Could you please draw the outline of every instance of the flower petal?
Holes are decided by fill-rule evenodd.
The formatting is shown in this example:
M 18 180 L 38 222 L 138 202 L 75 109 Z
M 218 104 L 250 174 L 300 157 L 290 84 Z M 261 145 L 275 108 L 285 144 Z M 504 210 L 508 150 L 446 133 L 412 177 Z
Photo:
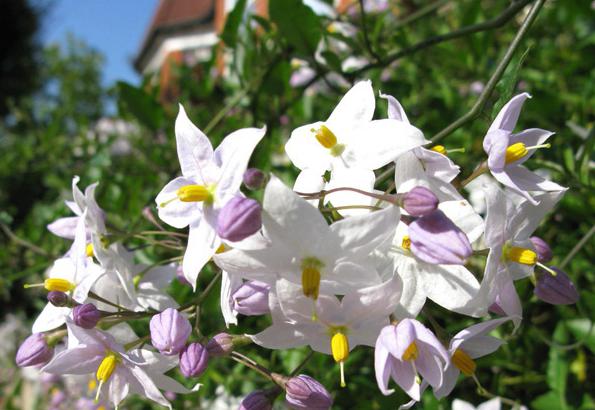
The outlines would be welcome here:
M 220 239 L 213 228 L 203 219 L 203 220 L 194 223 L 190 228 L 187 247 L 184 255 L 183 264 L 183 269 L 184 275 L 196 292 L 196 284 L 199 273 L 204 266 L 213 256 L 221 243 Z
M 368 192 L 372 192 L 375 181 L 375 175 L 372 170 L 357 168 L 337 168 L 332 171 L 331 178 L 325 189 L 330 190 L 335 188 L 344 187 L 359 189 Z M 376 201 L 376 199 L 351 191 L 340 191 L 329 194 L 325 196 L 325 203 L 331 203 L 333 207 L 354 206 L 372 206 Z M 336 211 L 343 216 L 361 215 L 370 213 L 369 209 L 360 208 L 362 209 L 347 209 Z
M 168 183 L 160 192 L 155 199 L 156 204 L 159 217 L 166 223 L 176 228 L 183 228 L 189 225 L 198 219 L 202 217 L 202 212 L 203 204 L 194 202 L 184 202 L 177 199 L 177 190 L 183 186 L 197 184 L 194 180 L 188 179 L 184 177 L 178 177 Z
M 299 127 L 292 131 L 291 135 L 285 146 L 285 150 L 292 163 L 298 168 L 302 170 L 309 169 L 315 170 L 323 173 L 331 168 L 332 158 L 328 149 L 323 147 L 317 140 L 312 130 L 317 130 L 323 123 L 317 122 Z
M 371 121 L 375 110 L 375 98 L 370 79 L 356 83 L 345 95 L 344 95 L 331 114 L 327 121 L 331 125 L 335 123 L 348 125 L 349 123 L 364 122 Z
M 205 181 L 203 171 L 212 166 L 213 156 L 213 149 L 208 137 L 193 124 L 188 117 L 182 105 L 179 105 L 179 112 L 175 124 L 175 130 L 178 155 L 182 173 L 186 178 L 196 178 L 201 181 Z
M 398 120 L 404 122 L 408 124 L 410 123 L 404 110 L 402 106 L 398 100 L 394 97 L 390 95 L 386 94 L 380 93 L 380 97 L 387 100 L 388 106 L 388 118 Z

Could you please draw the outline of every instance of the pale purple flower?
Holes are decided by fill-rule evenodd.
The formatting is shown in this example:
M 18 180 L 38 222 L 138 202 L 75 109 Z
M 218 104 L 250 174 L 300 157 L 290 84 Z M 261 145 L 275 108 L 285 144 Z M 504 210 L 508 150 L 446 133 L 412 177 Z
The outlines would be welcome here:
M 266 177 L 263 171 L 257 168 L 248 168 L 245 172 L 243 178 L 243 182 L 245 186 L 249 189 L 253 190 L 257 190 L 263 188 L 265 184 Z
M 231 353 L 234 346 L 233 341 L 233 337 L 227 333 L 222 332 L 214 336 L 207 344 L 206 348 L 210 356 L 225 356 Z
M 232 299 L 234 304 L 234 310 L 241 314 L 248 316 L 264 315 L 270 312 L 268 301 L 269 299 L 269 295 L 270 285 L 259 281 L 247 281 L 240 286 L 232 295 Z
M 451 357 L 451 361 L 447 366 L 444 373 L 443 384 L 438 388 L 434 388 L 434 393 L 437 398 L 441 398 L 450 394 L 456 385 L 458 377 L 461 372 L 467 376 L 469 376 L 475 373 L 476 365 L 474 359 L 488 355 L 497 350 L 505 341 L 489 335 L 490 332 L 512 318 L 506 317 L 480 323 L 469 327 L 459 332 L 451 339 L 448 350 Z
M 524 197 L 534 205 L 538 203 L 531 195 L 529 191 L 561 191 L 567 189 L 555 183 L 547 180 L 522 166 L 536 151 L 539 147 L 550 147 L 545 142 L 554 133 L 542 129 L 532 128 L 514 134 L 513 131 L 516 125 L 522 106 L 526 99 L 531 97 L 528 93 L 523 93 L 514 97 L 503 107 L 490 127 L 484 139 L 483 144 L 484 151 L 488 154 L 488 166 L 493 176 L 501 183 L 509 188 L 514 192 Z
M 432 332 L 418 321 L 413 319 L 404 319 L 396 325 L 390 325 L 383 328 L 376 342 L 375 355 L 375 369 L 376 379 L 380 390 L 385 396 L 390 394 L 394 391 L 387 388 L 390 377 L 413 399 L 419 402 L 422 389 L 420 374 L 427 383 L 435 389 L 442 385 L 445 366 L 450 362 L 450 358 L 446 350 Z
M 201 375 L 207 368 L 209 357 L 207 349 L 199 343 L 192 343 L 185 347 L 180 353 L 180 372 L 186 377 L 196 377 Z
M 50 291 L 47 295 L 47 299 L 53 306 L 58 307 L 62 307 L 67 306 L 70 300 L 69 296 L 64 292 L 56 291 Z
M 409 225 L 409 237 L 411 241 L 411 250 L 414 255 L 425 262 L 435 264 L 454 264 L 463 265 L 473 252 L 469 240 L 464 232 L 459 228 L 440 210 L 437 210 L 425 216 L 418 218 Z
M 184 347 L 192 331 L 192 327 L 188 319 L 177 310 L 172 308 L 168 308 L 159 314 L 154 315 L 150 321 L 151 344 L 163 354 L 168 355 L 177 355 Z
M 576 303 L 579 299 L 579 294 L 574 284 L 565 272 L 555 267 L 550 267 L 556 274 L 555 276 L 548 272 L 544 272 L 538 276 L 536 285 L 533 293 L 541 300 L 554 305 L 566 305 Z
M 27 338 L 20 346 L 17 352 L 15 360 L 17 365 L 20 367 L 36 366 L 45 364 L 53 357 L 54 349 L 48 346 L 47 342 L 43 334 L 39 333 L 34 333 Z
M 243 197 L 238 195 L 229 200 L 225 206 L 221 210 L 218 216 L 217 223 L 217 234 L 223 239 L 234 242 L 238 242 L 254 234 L 259 231 L 262 225 L 261 212 L 261 207 L 257 200 Z
M 329 392 L 325 389 L 323 385 L 311 377 L 304 374 L 290 378 L 285 385 L 286 391 L 286 403 L 289 408 L 301 410 L 326 410 L 330 408 L 333 402 Z

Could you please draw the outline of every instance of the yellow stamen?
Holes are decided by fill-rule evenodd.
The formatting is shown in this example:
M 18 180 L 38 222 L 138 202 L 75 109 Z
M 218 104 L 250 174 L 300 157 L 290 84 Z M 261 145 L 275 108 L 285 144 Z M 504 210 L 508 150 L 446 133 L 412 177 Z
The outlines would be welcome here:
M 205 201 L 209 202 L 212 198 L 212 194 L 206 186 L 202 185 L 187 185 L 178 189 L 177 193 L 177 197 L 183 202 L 200 202 Z
M 218 254 L 220 254 L 226 251 L 227 250 L 224 244 L 221 244 L 217 249 L 215 253 Z
M 135 288 L 138 288 L 138 286 L 142 278 L 142 275 L 138 274 L 140 275 L 135 275 L 133 278 L 133 284 Z
M 417 347 L 415 342 L 412 342 L 405 351 L 402 356 L 402 360 L 408 361 L 412 361 L 416 360 L 419 354 Z
M 405 235 L 404 237 L 403 235 L 401 247 L 406 250 L 410 250 L 411 246 L 411 241 L 409 236 Z
M 331 350 L 333 357 L 336 362 L 340 364 L 341 380 L 341 387 L 346 387 L 344 372 L 344 361 L 348 358 L 349 354 L 349 344 L 347 336 L 341 331 L 337 331 L 331 338 Z
M 315 300 L 318 298 L 319 292 L 320 283 L 321 275 L 319 270 L 315 267 L 304 267 L 302 271 L 302 284 L 303 292 L 306 297 L 310 297 Z
M 442 145 L 437 145 L 433 147 L 432 146 L 431 150 L 439 153 L 446 156 L 447 152 L 446 148 Z
M 533 149 L 544 148 L 549 148 L 552 146 L 549 143 L 531 146 L 526 146 L 523 142 L 518 142 L 509 146 L 506 150 L 506 156 L 505 160 L 506 164 L 514 162 L 522 158 L 527 155 L 529 150 Z
M 511 261 L 522 264 L 529 265 L 535 265 L 537 261 L 537 254 L 533 251 L 529 249 L 517 247 L 510 247 L 506 254 L 506 258 Z
M 90 243 L 86 245 L 86 247 L 85 252 L 87 257 L 94 257 L 94 250 L 93 245 L 94 244 Z
M 96 373 L 96 377 L 99 382 L 95 399 L 95 401 L 98 401 L 101 389 L 104 383 L 109 380 L 118 363 L 119 359 L 117 357 L 114 353 L 108 353 L 102 361 L 99 366 Z
M 326 148 L 329 149 L 333 148 L 337 143 L 337 139 L 333 132 L 325 125 L 321 125 L 318 130 L 312 129 L 312 132 L 314 132 L 316 138 L 321 145 Z
M 456 349 L 452 357 L 452 362 L 463 374 L 467 376 L 471 376 L 475 372 L 476 368 L 476 363 L 467 353 L 460 349 Z
M 69 281 L 65 279 L 55 278 L 49 278 L 44 281 L 44 288 L 49 291 L 69 292 L 74 289 L 76 285 Z

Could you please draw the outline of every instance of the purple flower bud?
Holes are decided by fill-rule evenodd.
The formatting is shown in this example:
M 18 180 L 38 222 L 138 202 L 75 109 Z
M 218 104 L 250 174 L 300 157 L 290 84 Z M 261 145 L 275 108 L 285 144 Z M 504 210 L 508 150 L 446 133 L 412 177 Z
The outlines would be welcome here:
M 235 310 L 241 314 L 248 316 L 264 315 L 270 312 L 268 300 L 270 285 L 259 281 L 248 281 L 243 284 L 232 294 L 232 298 Z
M 234 346 L 233 341 L 233 337 L 227 333 L 223 332 L 214 336 L 207 344 L 206 348 L 210 356 L 225 356 L 231 353 Z
M 47 363 L 53 356 L 53 348 L 49 347 L 42 333 L 35 333 L 28 337 L 20 346 L 16 355 L 16 364 L 21 367 L 24 367 L 40 365 Z
M 473 251 L 470 243 L 466 235 L 440 210 L 435 210 L 434 212 L 413 221 L 409 226 L 409 238 L 411 242 L 411 250 L 414 255 L 421 260 L 431 264 L 456 264 L 460 265 L 464 264 L 467 258 L 471 256 Z
M 240 241 L 255 233 L 260 229 L 262 224 L 261 217 L 261 207 L 259 203 L 252 199 L 239 196 L 235 196 L 222 208 L 219 214 L 217 224 L 217 233 L 222 238 L 234 242 Z
M 534 236 L 529 239 L 534 247 L 538 257 L 538 261 L 542 263 L 547 263 L 552 259 L 553 255 L 552 251 L 548 244 L 542 239 L 536 236 Z
M 205 347 L 199 343 L 191 343 L 180 352 L 179 360 L 179 366 L 182 374 L 186 377 L 196 377 L 201 375 L 206 370 L 208 363 L 209 355 Z
M 87 304 L 78 305 L 73 308 L 73 315 L 74 321 L 76 325 L 85 329 L 91 329 L 95 327 L 100 319 L 102 315 L 100 311 L 96 308 L 94 304 L 90 303 L 85 303 Z
M 243 176 L 243 182 L 246 187 L 251 190 L 257 190 L 263 187 L 265 180 L 265 174 L 260 170 L 256 168 L 248 168 L 245 172 Z
M 68 305 L 69 301 L 69 297 L 66 293 L 58 291 L 50 291 L 47 295 L 47 300 L 53 305 L 57 307 L 63 307 Z
M 290 378 L 285 387 L 286 389 L 286 402 L 289 407 L 293 409 L 308 409 L 325 410 L 330 408 L 332 404 L 332 398 L 324 386 L 314 379 L 306 375 L 301 375 Z
M 241 403 L 238 410 L 272 410 L 272 404 L 263 391 L 258 390 L 251 393 L 244 398 Z
M 188 319 L 175 309 L 169 308 L 158 314 L 154 315 L 150 321 L 150 330 L 152 345 L 165 355 L 177 355 L 185 346 L 186 342 L 192 331 L 192 327 Z
M 436 210 L 439 202 L 438 198 L 428 189 L 422 186 L 417 186 L 405 194 L 404 194 L 402 202 L 402 207 L 412 216 L 420 217 L 428 214 Z
M 579 298 L 579 293 L 566 273 L 555 267 L 550 268 L 558 274 L 554 276 L 549 273 L 545 273 L 538 277 L 536 287 L 535 285 L 534 294 L 540 299 L 548 303 L 556 305 L 564 305 L 573 304 L 577 302 Z

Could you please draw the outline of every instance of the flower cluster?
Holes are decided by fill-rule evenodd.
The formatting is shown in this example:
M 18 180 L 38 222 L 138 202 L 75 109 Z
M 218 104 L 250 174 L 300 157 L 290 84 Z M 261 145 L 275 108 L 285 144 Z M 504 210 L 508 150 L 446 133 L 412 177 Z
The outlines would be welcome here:
M 485 135 L 483 146 L 488 157 L 463 181 L 457 180 L 460 170 L 448 155 L 458 150 L 432 144 L 413 126 L 396 98 L 380 94 L 388 104 L 388 119 L 374 119 L 375 97 L 370 80 L 359 82 L 347 92 L 327 119 L 295 128 L 285 146 L 288 157 L 300 171 L 292 189 L 276 176 L 247 166 L 256 146 L 266 134 L 266 129 L 244 128 L 229 134 L 215 150 L 208 137 L 191 122 L 181 105 L 174 129 L 182 176 L 173 179 L 156 195 L 155 206 L 160 220 L 175 228 L 188 228 L 188 235 L 167 231 L 157 221 L 158 233 L 178 242 L 187 236 L 185 252 L 168 265 L 136 265 L 134 252 L 123 246 L 128 235 L 108 229 L 106 216 L 94 198 L 96 183 L 80 191 L 77 176 L 73 181 L 73 201 L 66 204 L 76 216 L 59 219 L 47 227 L 53 233 L 74 242 L 66 255 L 53 263 L 43 283 L 26 286 L 46 288 L 48 304 L 33 324 L 33 334 L 23 342 L 15 358 L 19 366 L 38 366 L 43 373 L 87 377 L 97 403 L 115 407 L 130 394 L 138 394 L 171 409 L 170 394 L 189 394 L 201 385 L 188 388 L 164 373 L 177 367 L 185 379 L 201 376 L 214 358 L 231 358 L 267 376 L 275 387 L 250 393 L 240 404 L 240 409 L 270 409 L 277 396 L 285 390 L 286 405 L 295 409 L 328 409 L 332 403 L 331 393 L 309 375 L 285 376 L 274 373 L 239 352 L 244 344 L 255 343 L 268 349 L 286 349 L 308 345 L 312 351 L 331 356 L 340 369 L 340 386 L 345 386 L 353 369 L 348 366 L 350 352 L 359 345 L 374 348 L 376 381 L 382 394 L 391 395 L 391 379 L 416 402 L 429 386 L 437 398 L 447 397 L 454 388 L 461 373 L 476 380 L 477 359 L 496 351 L 503 342 L 489 333 L 510 320 L 518 328 L 522 319 L 522 307 L 513 282 L 529 278 L 535 286 L 535 297 L 550 304 L 576 303 L 579 294 L 565 272 L 547 265 L 553 254 L 545 240 L 532 235 L 545 215 L 557 204 L 566 189 L 522 167 L 537 149 L 548 146 L 549 131 L 534 129 L 513 133 L 526 93 L 517 96 L 504 106 Z M 221 312 L 227 328 L 214 336 L 200 332 L 200 304 L 219 276 L 221 280 Z M 419 318 L 428 299 L 456 315 L 477 318 L 477 323 L 449 337 L 431 319 L 428 328 Z M 481 188 L 485 193 L 485 218 L 463 197 L 462 190 L 472 179 L 489 172 L 494 177 Z M 272 325 L 248 335 L 229 334 L 228 328 L 238 323 L 238 316 L 271 315 Z M 198 293 L 194 302 L 182 306 L 165 291 L 176 276 Z M 198 289 L 198 276 L 211 261 L 220 271 L 206 288 Z M 384 168 L 395 179 L 383 190 L 374 172 Z M 261 203 L 241 191 L 242 184 L 250 191 L 264 190 Z M 144 324 L 147 330 L 140 338 L 129 325 L 133 320 Z M 483 272 L 471 272 L 471 266 L 485 266 Z

